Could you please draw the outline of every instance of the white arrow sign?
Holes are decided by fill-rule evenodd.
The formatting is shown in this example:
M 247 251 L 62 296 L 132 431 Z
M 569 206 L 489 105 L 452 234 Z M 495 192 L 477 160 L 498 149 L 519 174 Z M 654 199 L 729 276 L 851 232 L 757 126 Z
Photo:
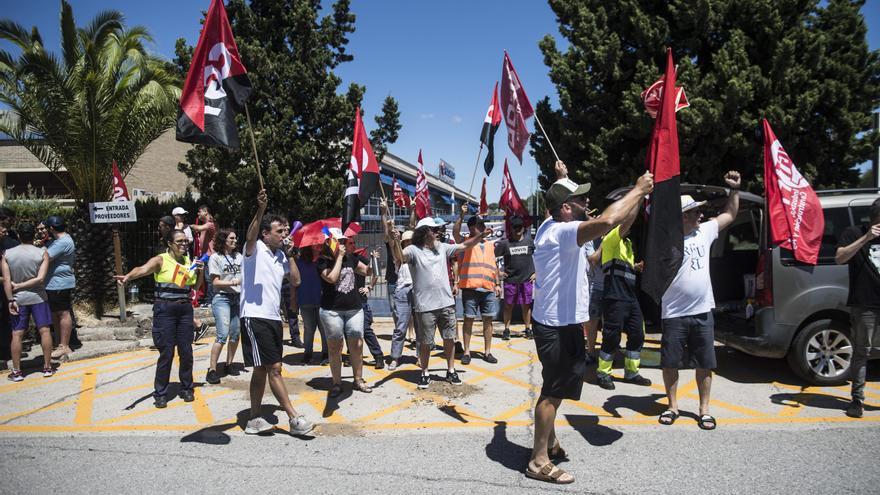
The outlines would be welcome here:
M 90 203 L 89 207 L 90 223 L 112 223 L 137 222 L 136 210 L 134 201 L 116 201 L 114 202 L 106 202 Z

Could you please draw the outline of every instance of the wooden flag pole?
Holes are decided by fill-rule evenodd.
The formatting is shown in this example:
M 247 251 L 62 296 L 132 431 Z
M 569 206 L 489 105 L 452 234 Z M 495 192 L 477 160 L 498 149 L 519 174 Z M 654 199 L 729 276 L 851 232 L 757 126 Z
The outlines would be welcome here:
M 550 146 L 553 153 L 557 161 L 560 161 L 560 159 L 546 132 L 543 127 L 543 126 L 536 113 L 534 115 L 535 120 L 539 127 L 542 133 Z
M 483 148 L 483 143 L 481 142 L 473 173 L 468 192 L 469 197 L 472 193 L 472 189 L 477 171 L 479 167 L 479 163 Z
M 255 141 L 255 136 L 247 104 L 245 104 L 245 112 L 249 130 L 251 135 L 251 139 L 253 152 L 255 157 L 257 176 L 258 174 L 259 185 L 261 190 L 265 189 L 263 179 L 261 173 L 261 169 L 260 162 L 258 156 L 257 149 Z

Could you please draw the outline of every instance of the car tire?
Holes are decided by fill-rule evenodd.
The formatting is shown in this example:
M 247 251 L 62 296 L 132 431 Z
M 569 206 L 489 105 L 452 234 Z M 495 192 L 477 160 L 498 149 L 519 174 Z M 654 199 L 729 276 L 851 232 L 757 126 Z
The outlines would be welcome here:
M 793 341 L 787 357 L 788 364 L 798 376 L 815 385 L 824 386 L 841 385 L 849 380 L 853 346 L 850 335 L 850 325 L 846 322 L 828 319 L 814 321 L 807 325 L 798 333 Z

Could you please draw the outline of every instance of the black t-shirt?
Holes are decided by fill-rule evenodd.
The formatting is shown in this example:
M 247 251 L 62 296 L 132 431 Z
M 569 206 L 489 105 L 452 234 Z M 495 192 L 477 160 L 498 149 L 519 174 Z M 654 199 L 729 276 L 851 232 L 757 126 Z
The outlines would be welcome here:
M 389 244 L 387 243 L 385 244 L 386 250 L 386 258 L 387 262 L 385 274 L 385 279 L 387 283 L 392 284 L 397 284 L 398 276 Z
M 337 283 L 331 284 L 321 278 L 321 301 L 320 305 L 322 309 L 342 311 L 362 309 L 362 300 L 357 288 L 356 275 L 356 269 L 358 265 L 358 257 L 353 254 L 345 254 Z M 335 265 L 335 259 L 321 257 L 317 263 L 317 269 L 319 274 L 328 269 L 332 270 Z
M 528 281 L 535 271 L 533 257 L 535 249 L 533 239 L 525 237 L 517 241 L 506 239 L 497 242 L 495 246 L 495 254 L 499 257 L 503 257 L 504 263 L 504 271 L 506 274 L 505 282 L 510 283 L 522 283 Z
M 856 255 L 852 257 L 848 263 L 849 271 L 849 294 L 847 302 L 848 306 L 880 307 L 880 238 L 876 238 L 863 246 Z M 867 232 L 867 226 L 853 226 L 845 230 L 841 235 L 838 247 L 844 247 L 856 241 Z

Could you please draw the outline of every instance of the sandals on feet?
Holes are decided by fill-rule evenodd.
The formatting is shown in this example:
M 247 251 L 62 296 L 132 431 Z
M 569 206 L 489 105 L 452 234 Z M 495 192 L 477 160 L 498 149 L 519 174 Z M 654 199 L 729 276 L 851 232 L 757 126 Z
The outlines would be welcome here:
M 707 414 L 700 416 L 698 421 L 698 425 L 701 429 L 706 430 L 714 430 L 717 425 L 716 419 L 712 416 Z
M 371 393 L 372 389 L 364 380 L 360 379 L 355 381 L 353 387 L 354 389 L 359 391 L 363 393 Z
M 658 421 L 661 425 L 665 425 L 668 426 L 673 424 L 678 418 L 680 414 L 676 411 L 670 410 L 666 410 L 659 416 Z
M 537 480 L 555 484 L 569 484 L 574 482 L 574 478 L 570 474 L 554 465 L 552 462 L 548 462 L 537 472 L 531 470 L 531 466 L 527 466 L 525 473 L 526 477 Z M 568 479 L 562 479 L 562 477 L 568 475 Z

